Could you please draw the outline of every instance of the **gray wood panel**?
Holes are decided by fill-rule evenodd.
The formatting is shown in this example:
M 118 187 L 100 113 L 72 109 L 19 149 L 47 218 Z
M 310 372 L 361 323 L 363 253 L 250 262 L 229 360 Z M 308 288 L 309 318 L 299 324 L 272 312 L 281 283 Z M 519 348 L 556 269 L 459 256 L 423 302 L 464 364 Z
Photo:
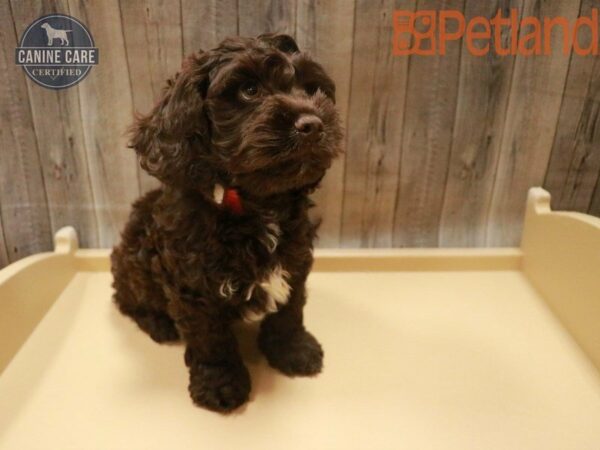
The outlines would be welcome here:
M 485 246 L 486 242 L 487 213 L 491 198 L 506 115 L 505 116 L 514 63 L 514 56 L 500 56 L 491 51 L 484 57 L 471 55 L 467 49 L 465 40 L 462 47 L 459 87 L 456 117 L 452 138 L 452 145 L 439 232 L 439 245 L 445 247 L 462 247 Z M 465 14 L 467 20 L 477 17 L 493 18 L 500 9 L 506 18 L 511 8 L 522 9 L 522 0 L 504 0 L 485 2 L 477 0 L 467 0 Z M 504 33 L 500 42 L 503 48 L 508 48 L 510 34 Z M 479 41 L 479 47 L 485 44 Z
M 52 249 L 52 232 L 67 223 L 77 227 L 83 246 L 111 246 L 116 242 L 133 200 L 158 183 L 140 170 L 134 152 L 127 148 L 127 129 L 136 110 L 145 114 L 159 97 L 165 80 L 179 69 L 183 57 L 198 50 L 214 48 L 224 37 L 277 31 L 289 33 L 326 68 L 337 84 L 337 102 L 346 132 L 346 152 L 335 163 L 314 196 L 318 206 L 313 213 L 323 219 L 318 245 L 335 247 L 442 246 L 505 246 L 518 244 L 527 188 L 543 184 L 553 195 L 553 207 L 600 214 L 600 64 L 598 56 L 563 55 L 560 48 L 561 33 L 553 33 L 554 53 L 548 56 L 472 56 L 463 41 L 450 43 L 446 56 L 392 56 L 392 10 L 453 9 L 463 11 L 467 17 L 493 17 L 499 8 L 506 17 L 510 8 L 517 8 L 523 16 L 563 16 L 573 21 L 578 14 L 589 15 L 597 0 L 550 1 L 534 0 L 384 0 L 377 2 L 366 0 L 260 0 L 253 2 L 237 0 L 105 0 L 11 0 L 0 3 L 0 71 L 5 79 L 0 92 L 0 266 L 31 253 Z M 101 54 L 100 63 L 78 87 L 52 92 L 33 84 L 13 62 L 18 37 L 33 19 L 56 10 L 80 18 L 91 30 Z M 584 28 L 579 42 L 583 45 L 592 37 Z M 506 44 L 510 34 L 504 33 L 501 39 Z
M 0 178 L 0 208 L 2 219 L 4 238 L 8 259 L 12 261 L 34 253 L 46 250 L 51 247 L 52 237 L 50 219 L 37 138 L 35 134 L 26 82 L 22 69 L 14 64 L 14 50 L 17 44 L 17 33 L 9 2 L 0 2 L 0 72 L 3 76 L 3 81 L 0 86 Z
M 461 44 L 456 41 L 448 42 L 446 55 L 422 56 L 410 56 L 406 101 L 407 107 L 405 113 L 399 176 L 399 185 L 395 211 L 393 245 L 398 246 L 431 246 L 435 247 L 439 245 L 439 228 L 444 198 L 444 190 L 447 178 L 458 93 Z M 427 0 L 417 2 L 417 9 L 432 10 L 439 6 L 439 2 Z M 464 2 L 460 0 L 452 0 L 444 3 L 444 7 L 464 12 Z
M 488 217 L 487 232 L 487 244 L 492 246 L 507 245 L 515 245 L 519 243 L 524 215 L 527 190 L 532 186 L 542 185 L 550 156 L 569 66 L 570 55 L 565 55 L 560 51 L 555 51 L 549 56 L 528 56 L 520 55 L 516 58 L 508 104 L 506 120 L 502 137 L 500 156 L 496 173 L 493 194 Z M 523 8 L 523 16 L 534 16 L 538 18 L 561 16 L 573 21 L 579 14 L 580 0 L 564 2 L 550 2 L 538 0 L 525 0 Z M 552 48 L 562 48 L 561 33 L 552 33 Z M 521 29 L 521 36 L 530 32 L 530 29 Z
M 344 203 L 342 226 L 342 244 L 349 247 L 364 246 L 388 247 L 392 245 L 395 206 L 397 199 L 399 165 L 402 143 L 402 129 L 405 107 L 408 72 L 409 59 L 392 56 L 389 45 L 392 32 L 392 24 L 390 13 L 394 6 L 393 0 L 380 3 L 365 1 L 357 1 L 349 111 L 345 168 Z M 413 10 L 416 2 L 408 0 L 397 6 L 402 9 Z
M 238 34 L 238 0 L 208 0 L 200 2 L 193 0 L 181 0 L 182 18 L 183 54 L 186 55 L 201 50 L 208 50 L 215 47 L 225 38 L 229 36 Z
M 2 219 L 1 204 L 0 205 L 0 267 L 3 267 L 9 263 L 9 260 L 5 241 L 4 236 L 4 232 L 2 223 Z
M 247 36 L 253 36 L 268 32 L 278 32 L 285 33 L 295 36 L 296 24 L 297 0 L 262 0 L 248 1 L 238 0 L 238 31 L 240 35 Z
M 52 230 L 55 231 L 66 225 L 73 225 L 80 233 L 80 245 L 85 246 L 98 246 L 98 228 L 95 208 L 91 207 L 94 203 L 91 187 L 84 142 L 78 91 L 74 88 L 60 91 L 42 89 L 27 79 L 27 83 L 35 133 L 37 137 L 40 159 Z M 13 0 L 11 4 L 15 22 L 24 25 L 16 31 L 20 34 L 24 31 L 25 26 L 41 16 L 63 10 L 68 10 L 67 2 L 35 1 L 17 1 Z
M 129 214 L 130 204 L 140 195 L 140 186 L 137 160 L 134 152 L 127 148 L 126 130 L 133 117 L 133 96 L 129 76 L 119 3 L 115 0 L 108 0 L 100 2 L 82 2 L 75 0 L 69 0 L 69 7 L 72 15 L 81 19 L 87 24 L 101 53 L 101 62 L 77 88 L 79 92 L 83 127 L 83 131 L 92 188 L 99 226 L 99 245 L 104 246 L 112 246 L 117 240 L 121 229 Z
M 600 64 L 597 57 L 589 56 L 581 56 L 573 53 L 571 59 L 550 160 L 545 177 L 544 187 L 552 193 L 552 208 L 585 211 L 589 208 L 600 173 L 600 100 Z M 591 15 L 591 8 L 599 6 L 592 0 L 583 0 L 581 10 L 582 15 Z M 585 47 L 589 46 L 592 38 L 589 28 L 582 28 L 581 45 Z

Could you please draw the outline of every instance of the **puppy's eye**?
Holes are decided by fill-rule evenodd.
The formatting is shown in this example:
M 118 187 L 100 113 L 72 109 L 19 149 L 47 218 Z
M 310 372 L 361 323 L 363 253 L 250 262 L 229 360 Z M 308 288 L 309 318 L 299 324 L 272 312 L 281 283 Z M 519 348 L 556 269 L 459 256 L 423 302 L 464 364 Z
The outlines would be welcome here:
M 259 92 L 259 87 L 257 83 L 253 82 L 245 82 L 240 88 L 239 92 L 242 98 L 248 100 L 252 99 L 258 96 Z

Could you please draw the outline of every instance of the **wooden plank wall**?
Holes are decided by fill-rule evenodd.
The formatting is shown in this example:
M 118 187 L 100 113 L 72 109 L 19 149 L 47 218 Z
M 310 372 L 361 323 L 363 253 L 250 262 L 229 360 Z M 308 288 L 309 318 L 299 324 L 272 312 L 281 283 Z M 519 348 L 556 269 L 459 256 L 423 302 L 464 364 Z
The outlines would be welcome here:
M 334 165 L 316 196 L 318 214 L 323 218 L 319 246 L 350 247 L 460 246 L 518 246 L 527 188 L 541 184 L 553 194 L 553 207 L 600 215 L 600 58 L 555 52 L 550 56 L 472 56 L 463 41 L 449 43 L 446 56 L 392 57 L 392 10 L 455 9 L 469 17 L 493 17 L 500 8 L 506 16 L 512 7 L 529 17 L 590 15 L 597 0 L 381 0 L 259 0 L 255 1 L 227 0 L 12 0 L 0 3 L 0 71 L 4 80 L 0 88 L 0 267 L 29 254 L 51 249 L 53 231 L 67 224 L 76 226 L 83 246 L 113 246 L 134 199 L 158 184 L 138 167 L 133 153 L 126 148 L 126 130 L 135 111 L 147 112 L 158 97 L 165 79 L 177 70 L 185 54 L 214 46 L 227 35 L 281 31 L 294 35 L 300 46 L 318 58 L 336 81 L 338 105 L 346 128 L 346 152 Z M 101 52 L 101 62 L 78 87 L 57 91 L 46 90 L 32 83 L 14 63 L 14 49 L 22 32 L 33 19 L 56 11 L 76 16 L 88 25 Z M 583 32 L 579 42 L 586 47 L 594 35 Z M 560 48 L 560 32 L 553 35 L 555 48 Z M 500 36 L 506 47 L 509 34 Z

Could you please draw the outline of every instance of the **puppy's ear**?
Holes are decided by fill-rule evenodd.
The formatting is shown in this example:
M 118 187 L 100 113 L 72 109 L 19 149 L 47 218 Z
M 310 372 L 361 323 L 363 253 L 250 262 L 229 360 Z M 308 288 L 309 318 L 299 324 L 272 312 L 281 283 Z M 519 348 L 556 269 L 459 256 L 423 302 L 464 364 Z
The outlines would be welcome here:
M 203 106 L 208 84 L 208 73 L 211 66 L 208 53 L 202 52 L 189 57 L 183 64 L 181 71 L 172 79 L 168 81 L 161 98 L 150 113 L 145 116 L 138 116 L 130 131 L 131 135 L 130 147 L 134 148 L 139 157 L 140 164 L 147 172 L 166 184 L 192 186 L 201 189 L 197 183 L 210 185 L 210 180 L 205 179 L 200 172 L 204 170 L 208 171 L 207 163 L 209 139 L 209 125 Z
M 270 46 L 276 48 L 284 53 L 291 54 L 299 52 L 299 48 L 294 39 L 290 36 L 286 34 L 263 34 L 258 37 L 258 39 L 266 43 Z

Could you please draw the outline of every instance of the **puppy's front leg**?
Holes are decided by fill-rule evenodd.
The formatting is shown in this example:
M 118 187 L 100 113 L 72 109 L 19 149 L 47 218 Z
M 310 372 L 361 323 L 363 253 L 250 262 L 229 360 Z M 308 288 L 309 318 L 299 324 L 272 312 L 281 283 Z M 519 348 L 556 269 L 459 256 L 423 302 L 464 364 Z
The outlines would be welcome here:
M 180 301 L 172 302 L 169 306 L 169 311 L 175 322 L 179 332 L 186 343 L 185 361 L 190 373 L 189 392 L 194 402 L 200 406 L 219 412 L 230 412 L 248 400 L 251 385 L 249 373 L 243 363 L 239 354 L 236 340 L 221 310 L 206 305 L 208 303 L 201 300 L 192 302 Z
M 305 330 L 303 323 L 303 308 L 306 302 L 306 296 L 304 282 L 303 280 L 294 284 L 287 304 L 276 313 L 267 316 L 262 322 L 259 337 L 259 346 L 271 366 L 290 376 L 308 376 L 317 374 L 321 371 L 323 363 L 323 351 L 321 346 L 314 336 Z

